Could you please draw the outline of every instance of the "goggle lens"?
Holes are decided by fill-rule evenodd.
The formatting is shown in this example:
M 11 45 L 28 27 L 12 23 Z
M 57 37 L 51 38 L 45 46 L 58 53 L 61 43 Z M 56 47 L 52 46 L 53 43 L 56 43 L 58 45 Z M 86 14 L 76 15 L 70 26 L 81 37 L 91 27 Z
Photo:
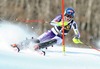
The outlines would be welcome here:
M 65 16 L 70 18 L 74 18 L 70 15 L 66 14 Z

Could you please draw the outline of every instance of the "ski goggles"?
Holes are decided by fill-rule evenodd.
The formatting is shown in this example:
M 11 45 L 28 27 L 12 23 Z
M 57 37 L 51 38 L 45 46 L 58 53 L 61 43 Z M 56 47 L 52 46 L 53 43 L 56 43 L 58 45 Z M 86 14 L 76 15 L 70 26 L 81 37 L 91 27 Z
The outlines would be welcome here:
M 70 15 L 66 14 L 65 16 L 69 18 L 74 18 Z

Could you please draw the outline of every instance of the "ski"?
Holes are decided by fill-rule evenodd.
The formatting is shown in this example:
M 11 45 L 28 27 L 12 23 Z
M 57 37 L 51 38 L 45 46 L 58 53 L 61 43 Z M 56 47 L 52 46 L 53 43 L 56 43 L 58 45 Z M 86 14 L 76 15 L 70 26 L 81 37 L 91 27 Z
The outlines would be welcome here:
M 20 52 L 20 50 L 17 44 L 11 44 L 11 48 L 12 47 L 14 51 Z M 46 52 L 45 54 L 45 51 L 43 51 L 37 48 L 39 50 L 35 50 L 35 48 L 34 49 L 34 51 L 40 54 L 41 55 L 45 56 Z M 34 46 L 34 47 L 38 47 L 39 46 Z
M 18 52 L 20 51 L 20 50 L 17 45 L 18 44 L 11 44 L 10 46 Z
M 39 45 L 38 44 L 34 46 L 34 51 L 35 51 L 41 55 L 45 56 L 46 52 L 45 54 L 45 51 L 41 51 L 43 50 L 39 49 Z
M 34 43 L 35 40 L 32 38 L 33 39 L 28 39 L 24 40 L 21 42 L 17 44 L 11 44 L 11 48 L 12 47 L 17 49 L 17 52 L 21 52 L 19 51 L 25 48 L 31 48 L 29 47 L 33 46 L 31 47 L 35 49 L 33 50 L 40 54 L 45 56 L 46 52 L 45 54 L 45 51 L 40 50 L 46 48 L 47 50 L 47 47 L 52 46 L 54 45 L 52 44 L 54 44 L 58 41 L 55 39 L 51 39 L 51 40 L 40 43 L 37 43 L 35 46 Z
M 35 52 L 39 53 L 41 55 L 45 56 L 46 55 L 45 51 L 39 50 Z

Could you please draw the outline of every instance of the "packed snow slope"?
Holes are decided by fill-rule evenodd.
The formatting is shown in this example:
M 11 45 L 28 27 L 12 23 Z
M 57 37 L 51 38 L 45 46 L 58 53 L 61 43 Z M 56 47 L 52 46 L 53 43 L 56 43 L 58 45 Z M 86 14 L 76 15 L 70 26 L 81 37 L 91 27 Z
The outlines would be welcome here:
M 35 36 L 34 34 L 30 33 L 26 30 L 25 31 L 23 27 L 22 29 L 22 25 L 21 27 L 17 25 L 14 25 L 10 22 L 6 21 L 2 21 L 0 25 L 0 69 L 100 69 L 100 52 L 93 49 L 77 48 L 71 47 L 67 47 L 66 45 L 66 53 L 62 52 L 62 46 L 57 46 L 55 45 L 54 47 L 50 47 L 46 50 L 46 54 L 47 55 L 43 56 L 34 51 L 29 49 L 25 49 L 21 51 L 18 53 L 11 48 L 10 45 L 10 44 L 15 42 L 17 43 L 23 40 L 27 37 Z

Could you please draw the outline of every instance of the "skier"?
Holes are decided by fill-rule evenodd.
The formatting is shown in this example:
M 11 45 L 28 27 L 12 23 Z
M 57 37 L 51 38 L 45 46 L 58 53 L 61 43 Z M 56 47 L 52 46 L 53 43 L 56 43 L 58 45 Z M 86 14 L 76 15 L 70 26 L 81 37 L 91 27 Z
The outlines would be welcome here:
M 51 28 L 51 30 L 49 30 L 41 35 L 40 34 L 39 38 L 37 38 L 36 42 L 39 43 L 39 45 L 38 43 L 35 47 L 34 45 L 35 50 L 42 49 L 40 48 L 45 48 L 54 44 L 61 44 L 62 42 L 62 29 L 63 31 L 62 26 L 62 15 L 61 14 L 59 15 L 53 19 L 50 23 L 50 24 L 55 27 Z M 64 16 L 64 35 L 66 36 L 71 28 L 74 30 L 75 35 L 73 39 L 72 39 L 74 43 L 79 44 L 77 43 L 82 43 L 80 40 L 80 34 L 78 30 L 77 24 L 76 23 L 73 19 L 75 15 L 75 12 L 73 8 L 69 7 L 70 8 L 65 9 Z
M 55 26 L 49 30 L 46 32 L 45 32 L 41 35 L 35 40 L 33 41 L 37 43 L 39 43 L 34 46 L 34 50 L 37 50 L 35 51 L 42 49 L 43 48 L 47 48 L 45 47 L 51 46 L 55 44 L 61 44 L 62 42 L 62 29 L 63 31 L 62 26 L 62 15 L 61 14 L 57 16 L 49 23 L 53 26 Z M 74 43 L 79 44 L 77 43 L 82 43 L 80 40 L 80 34 L 78 30 L 77 24 L 73 19 L 75 15 L 75 10 L 73 8 L 69 7 L 70 8 L 65 9 L 64 16 L 64 35 L 66 36 L 70 30 L 71 29 L 73 29 L 75 34 L 74 38 L 72 39 Z M 21 50 L 18 48 L 16 44 L 11 46 L 16 47 L 19 49 L 17 50 Z

